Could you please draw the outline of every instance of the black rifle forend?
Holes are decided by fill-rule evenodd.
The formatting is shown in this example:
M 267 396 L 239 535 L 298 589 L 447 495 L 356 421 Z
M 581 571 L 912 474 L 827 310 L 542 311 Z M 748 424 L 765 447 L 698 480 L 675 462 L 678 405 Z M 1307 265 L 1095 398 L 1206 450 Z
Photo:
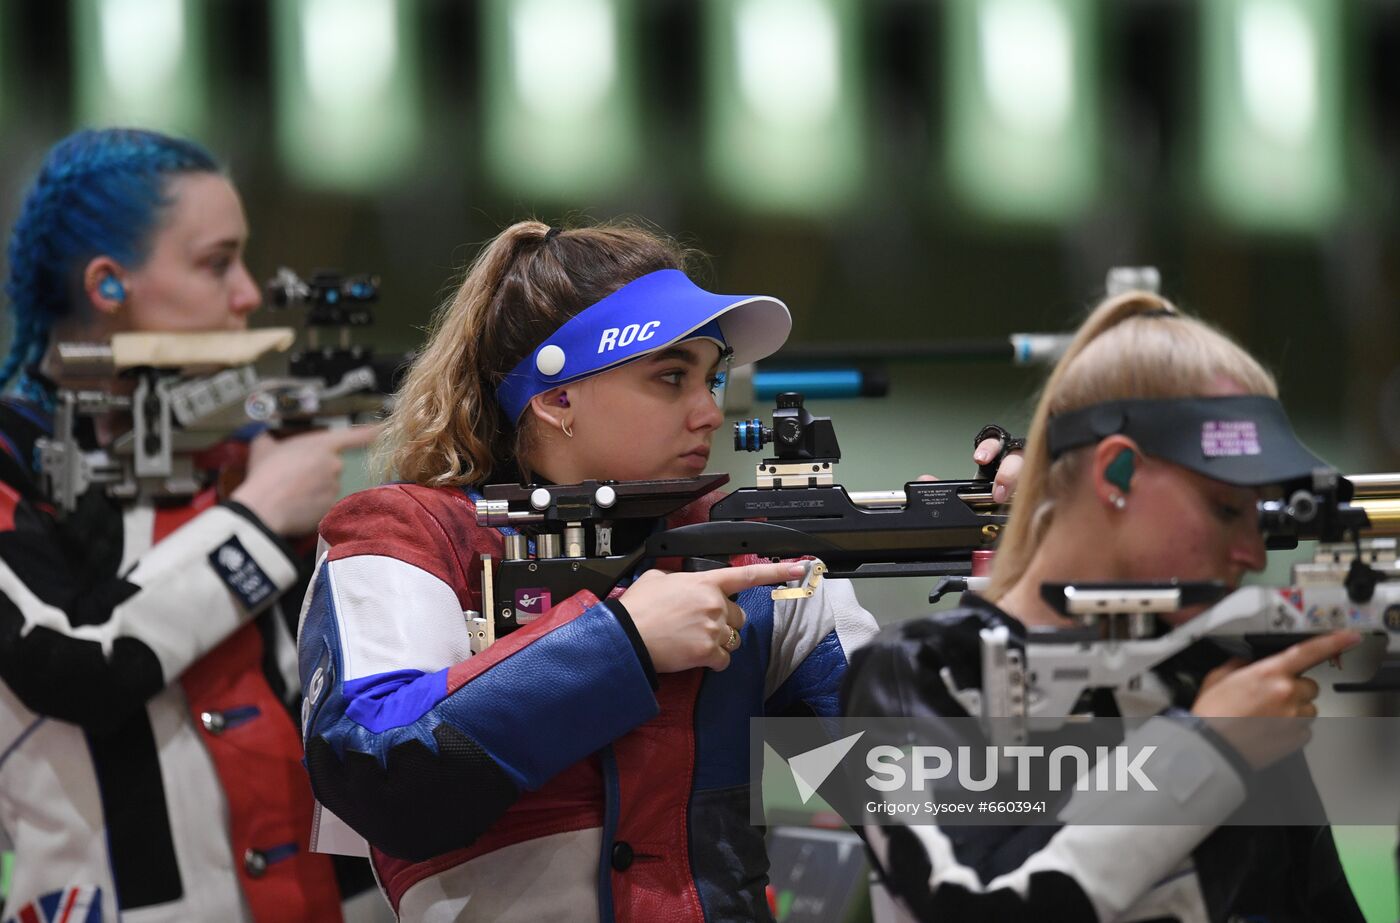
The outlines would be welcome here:
M 810 555 L 820 558 L 834 577 L 939 576 L 970 574 L 973 551 L 991 546 L 1006 518 L 994 506 L 986 481 L 910 482 L 903 490 L 853 496 L 841 485 L 798 488 L 743 488 L 718 501 L 710 510 L 710 521 L 655 532 L 633 547 L 613 553 L 613 531 L 628 519 L 659 519 L 726 482 L 727 474 L 673 481 L 595 482 L 564 486 L 490 485 L 484 491 L 477 513 L 480 526 L 520 526 L 529 533 L 507 537 L 504 557 L 497 563 L 483 562 L 491 574 L 491 592 L 483 594 L 483 605 L 494 615 L 496 636 L 511 632 L 577 591 L 588 590 L 601 599 L 644 561 L 678 557 L 684 570 L 704 570 L 726 565 L 730 557 L 747 555 L 780 560 Z
M 1007 518 L 992 500 L 990 482 L 981 480 L 909 482 L 901 492 L 851 493 L 840 485 L 806 487 L 742 488 L 719 501 L 710 511 L 712 544 L 727 532 L 721 526 L 774 526 L 806 536 L 795 550 L 779 531 L 764 539 L 765 530 L 736 531 L 749 545 L 729 552 L 787 557 L 799 553 L 821 557 L 831 576 L 844 577 L 965 575 L 971 573 L 971 552 L 992 546 Z M 690 556 L 707 556 L 699 537 L 680 539 L 681 530 L 671 530 L 671 544 Z

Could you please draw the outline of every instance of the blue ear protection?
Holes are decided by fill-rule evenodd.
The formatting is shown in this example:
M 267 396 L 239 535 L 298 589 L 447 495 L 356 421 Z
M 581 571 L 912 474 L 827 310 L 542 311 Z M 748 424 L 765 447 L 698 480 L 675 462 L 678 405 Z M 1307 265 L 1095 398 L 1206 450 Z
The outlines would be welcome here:
M 1126 496 L 1130 491 L 1130 482 L 1134 472 L 1134 452 L 1130 449 L 1123 449 L 1110 463 L 1105 470 L 1105 479 L 1120 489 Z
M 112 274 L 108 274 L 100 283 L 98 288 L 99 292 L 103 297 L 120 302 L 125 300 L 125 291 L 123 286 L 119 280 Z

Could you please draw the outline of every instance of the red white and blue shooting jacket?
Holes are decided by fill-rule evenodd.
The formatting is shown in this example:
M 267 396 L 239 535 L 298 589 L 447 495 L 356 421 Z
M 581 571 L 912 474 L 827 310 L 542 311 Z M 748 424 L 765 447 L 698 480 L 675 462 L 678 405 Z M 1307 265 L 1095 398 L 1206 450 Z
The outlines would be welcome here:
M 826 581 L 809 601 L 773 603 L 768 588 L 749 589 L 738 598 L 748 617 L 741 646 L 724 672 L 701 669 L 655 676 L 626 613 L 583 591 L 472 657 L 464 612 L 480 610 L 480 555 L 502 553 L 502 534 L 477 526 L 474 501 L 462 490 L 391 484 L 344 499 L 322 523 L 323 552 L 303 610 L 298 647 L 307 696 L 303 716 L 307 764 L 319 802 L 367 840 L 382 889 L 400 918 L 499 921 L 702 921 L 770 919 L 765 894 L 768 867 L 761 832 L 749 823 L 749 717 L 799 713 L 833 715 L 849 652 L 873 635 L 876 627 L 844 581 Z M 670 518 L 672 526 L 702 520 L 718 495 L 711 495 Z

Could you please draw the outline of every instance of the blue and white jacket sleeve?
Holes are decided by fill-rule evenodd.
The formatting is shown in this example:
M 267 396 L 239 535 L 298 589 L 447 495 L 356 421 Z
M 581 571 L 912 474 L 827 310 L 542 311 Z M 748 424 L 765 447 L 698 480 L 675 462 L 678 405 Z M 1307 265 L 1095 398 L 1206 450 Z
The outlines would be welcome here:
M 321 524 L 323 548 L 303 610 L 298 645 L 302 683 L 306 691 L 302 718 L 307 765 L 318 800 L 376 848 L 396 857 L 416 861 L 470 845 L 519 797 L 657 714 L 651 666 L 623 607 L 581 592 L 476 656 L 471 656 L 465 610 L 477 609 L 479 553 L 490 551 L 496 535 L 477 528 L 471 501 L 458 491 L 395 485 L 368 490 L 342 501 Z

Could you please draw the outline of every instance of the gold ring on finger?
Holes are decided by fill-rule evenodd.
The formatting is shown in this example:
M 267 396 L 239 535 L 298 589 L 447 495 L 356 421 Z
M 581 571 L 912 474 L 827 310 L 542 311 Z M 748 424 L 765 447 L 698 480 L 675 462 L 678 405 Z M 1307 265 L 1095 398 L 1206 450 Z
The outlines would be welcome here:
M 740 636 L 737 630 L 731 626 L 730 629 L 730 634 L 722 646 L 724 650 L 731 653 L 738 649 L 741 643 Z

